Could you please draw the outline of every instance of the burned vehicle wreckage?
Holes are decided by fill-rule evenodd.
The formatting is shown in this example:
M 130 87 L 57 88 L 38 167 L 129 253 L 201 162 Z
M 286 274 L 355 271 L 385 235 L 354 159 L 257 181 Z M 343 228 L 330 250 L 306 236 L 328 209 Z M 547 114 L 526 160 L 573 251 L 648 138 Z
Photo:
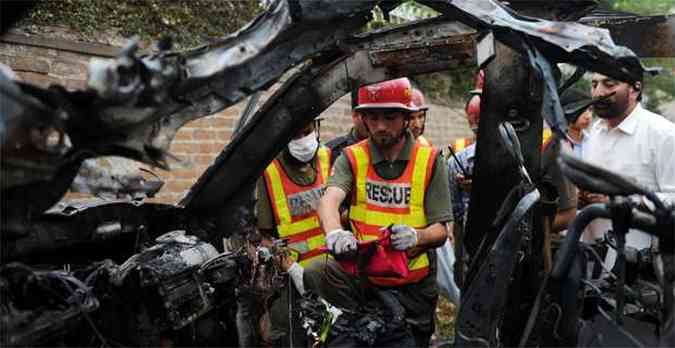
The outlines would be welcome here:
M 469 271 L 456 328 L 457 346 L 541 345 L 554 346 L 610 344 L 675 346 L 674 256 L 675 212 L 651 193 L 615 175 L 565 157 L 560 166 L 578 186 L 617 197 L 610 204 L 584 208 L 564 243 L 550 274 L 542 275 L 533 270 L 539 261 L 533 247 L 541 240 L 541 223 L 538 215 L 541 130 L 544 118 L 558 136 L 564 136 L 566 122 L 558 94 L 570 84 L 558 81 L 556 63 L 571 63 L 582 71 L 595 71 L 624 81 L 652 71 L 643 67 L 632 50 L 614 44 L 607 30 L 558 19 L 592 23 L 593 1 L 560 1 L 545 10 L 537 1 L 511 1 L 508 7 L 495 1 L 418 1 L 443 14 L 439 17 L 373 32 L 354 34 L 369 21 L 373 7 L 379 5 L 385 13 L 399 5 L 397 1 L 279 0 L 242 30 L 218 42 L 188 52 L 173 52 L 168 41 L 158 43 L 159 53 L 140 56 L 133 41 L 115 60 L 91 62 L 87 90 L 67 91 L 58 85 L 45 89 L 12 80 L 8 74 L 0 71 L 2 162 L 2 262 L 0 269 L 2 346 L 162 346 L 237 346 L 245 333 L 236 315 L 238 291 L 265 281 L 268 289 L 287 281 L 270 256 L 283 250 L 283 241 L 272 249 L 223 251 L 223 240 L 244 241 L 255 232 L 254 181 L 299 128 L 353 88 L 397 77 L 441 71 L 476 63 L 486 70 L 487 77 L 475 179 L 478 189 L 473 194 L 468 228 L 482 239 L 472 241 L 478 258 Z M 168 170 L 173 157 L 166 151 L 178 129 L 189 121 L 216 113 L 274 84 L 288 69 L 300 65 L 295 73 L 252 115 L 245 113 L 231 141 L 179 205 L 131 202 L 109 202 L 92 206 L 51 209 L 65 194 L 85 159 L 116 154 Z M 585 223 L 596 217 L 612 217 L 617 250 L 623 251 L 622 234 L 634 226 L 659 236 L 661 267 L 655 282 L 642 281 L 640 290 L 627 280 L 625 267 L 614 283 L 603 287 L 582 276 L 578 237 Z M 301 324 L 318 343 L 323 343 L 324 305 L 314 297 L 300 305 Z M 656 206 L 652 211 L 637 211 L 627 196 L 644 195 Z M 653 257 L 639 252 L 620 252 L 620 260 L 635 262 Z M 489 175 L 499 171 L 504 181 L 490 184 Z M 592 294 L 583 294 L 584 311 L 577 307 L 581 288 Z M 672 18 L 662 17 L 653 21 L 673 27 Z M 551 17 L 548 21 L 520 13 Z

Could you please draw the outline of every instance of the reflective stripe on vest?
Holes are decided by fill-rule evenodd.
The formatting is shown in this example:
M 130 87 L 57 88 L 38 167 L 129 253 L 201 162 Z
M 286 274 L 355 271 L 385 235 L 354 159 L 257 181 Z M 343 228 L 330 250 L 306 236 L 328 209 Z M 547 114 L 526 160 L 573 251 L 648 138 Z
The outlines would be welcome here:
M 330 150 L 322 145 L 317 152 L 316 161 L 317 175 L 314 183 L 304 186 L 295 184 L 287 175 L 280 162 L 276 159 L 267 167 L 264 174 L 265 182 L 275 219 L 277 230 L 280 238 L 289 240 L 288 247 L 299 254 L 298 260 L 300 264 L 304 266 L 312 259 L 323 254 L 320 250 L 325 244 L 325 237 L 320 225 L 316 205 L 323 192 L 330 168 Z M 291 201 L 295 197 L 305 205 L 293 209 Z M 312 206 L 307 207 L 308 198 Z
M 541 151 L 543 152 L 544 150 L 552 139 L 552 132 L 550 128 L 544 128 L 542 134 L 542 142 Z
M 462 138 L 454 141 L 452 148 L 455 153 L 458 153 L 463 150 L 467 147 L 474 143 L 474 139 L 472 138 Z
M 431 147 L 416 143 L 410 160 L 402 175 L 398 178 L 390 180 L 382 179 L 375 171 L 371 163 L 369 147 L 367 140 L 346 148 L 345 152 L 352 168 L 354 188 L 351 207 L 349 215 L 352 226 L 359 240 L 371 240 L 379 238 L 381 234 L 380 228 L 395 224 L 405 224 L 418 229 L 427 228 L 427 221 L 424 209 L 425 194 L 430 180 L 434 162 L 438 152 Z M 426 277 L 429 271 L 429 260 L 427 254 L 424 253 L 413 259 L 409 260 L 408 266 L 410 273 L 406 279 L 375 277 L 369 278 L 374 284 L 388 286 L 400 285 L 418 282 Z

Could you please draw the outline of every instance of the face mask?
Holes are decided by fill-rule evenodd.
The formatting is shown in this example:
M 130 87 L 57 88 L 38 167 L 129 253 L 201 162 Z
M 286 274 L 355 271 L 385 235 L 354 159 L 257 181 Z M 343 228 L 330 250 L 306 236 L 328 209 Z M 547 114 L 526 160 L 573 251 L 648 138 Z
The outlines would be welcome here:
M 313 132 L 306 136 L 298 139 L 295 139 L 289 142 L 288 147 L 290 153 L 294 158 L 303 163 L 307 163 L 313 159 L 318 148 L 319 144 L 315 133 Z

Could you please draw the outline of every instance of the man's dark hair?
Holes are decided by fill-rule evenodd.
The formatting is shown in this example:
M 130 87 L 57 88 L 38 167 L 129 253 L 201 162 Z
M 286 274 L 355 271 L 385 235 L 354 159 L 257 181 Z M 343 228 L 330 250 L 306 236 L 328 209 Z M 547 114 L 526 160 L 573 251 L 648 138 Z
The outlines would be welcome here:
M 639 92 L 637 100 L 641 102 L 644 88 L 644 77 L 645 71 L 638 57 L 627 57 L 623 59 L 620 59 L 626 66 L 622 69 L 624 73 L 627 73 L 630 77 L 626 82 Z
M 583 112 L 578 112 L 570 113 L 571 110 L 579 109 L 581 107 L 588 104 L 592 99 L 591 95 L 583 89 L 577 88 L 568 89 L 560 95 L 560 99 L 561 105 L 564 111 L 567 122 L 571 124 L 574 123 Z

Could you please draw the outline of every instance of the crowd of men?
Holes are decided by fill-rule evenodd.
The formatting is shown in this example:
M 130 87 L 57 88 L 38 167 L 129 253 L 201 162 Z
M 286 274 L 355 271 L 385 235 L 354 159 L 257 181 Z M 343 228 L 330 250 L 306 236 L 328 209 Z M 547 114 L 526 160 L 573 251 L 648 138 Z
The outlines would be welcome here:
M 352 129 L 345 135 L 320 145 L 318 120 L 305 126 L 269 166 L 259 181 L 257 191 L 258 229 L 263 243 L 272 244 L 275 239 L 286 239 L 292 253 L 279 261 L 295 286 L 281 290 L 281 295 L 271 304 L 267 341 L 286 347 L 289 339 L 302 340 L 302 334 L 289 335 L 288 292 L 314 292 L 336 307 L 356 311 L 379 298 L 378 291 L 391 293 L 405 310 L 406 331 L 384 338 L 376 345 L 428 346 L 434 327 L 434 318 L 439 291 L 459 305 L 459 294 L 455 281 L 461 284 L 466 255 L 461 244 L 470 198 L 476 146 L 475 137 L 454 141 L 447 157 L 423 135 L 428 107 L 423 94 L 406 77 L 361 87 L 352 94 Z M 598 166 L 626 175 L 649 189 L 671 198 L 675 197 L 675 124 L 641 107 L 643 81 L 620 81 L 594 73 L 591 93 L 573 89 L 560 96 L 564 109 L 599 99 L 591 109 L 568 115 L 569 132 L 567 138 L 554 143 L 545 132 L 541 151 L 543 179 L 551 184 L 557 195 L 547 217 L 545 229 L 549 237 L 563 231 L 579 209 L 587 204 L 608 201 L 606 196 L 578 190 L 562 176 L 556 162 L 552 144 L 562 143 L 562 150 Z M 465 106 L 466 119 L 474 135 L 478 134 L 484 75 L 480 71 L 474 90 L 470 91 Z M 585 242 L 592 243 L 604 236 L 609 227 L 605 220 L 591 226 L 584 236 Z M 628 244 L 647 248 L 653 242 L 649 236 L 633 230 L 628 236 Z M 361 346 L 353 337 L 332 337 L 329 346 Z M 452 265 L 455 255 L 459 261 L 452 277 Z M 591 126 L 592 112 L 599 119 Z M 550 267 L 550 253 L 545 263 Z

